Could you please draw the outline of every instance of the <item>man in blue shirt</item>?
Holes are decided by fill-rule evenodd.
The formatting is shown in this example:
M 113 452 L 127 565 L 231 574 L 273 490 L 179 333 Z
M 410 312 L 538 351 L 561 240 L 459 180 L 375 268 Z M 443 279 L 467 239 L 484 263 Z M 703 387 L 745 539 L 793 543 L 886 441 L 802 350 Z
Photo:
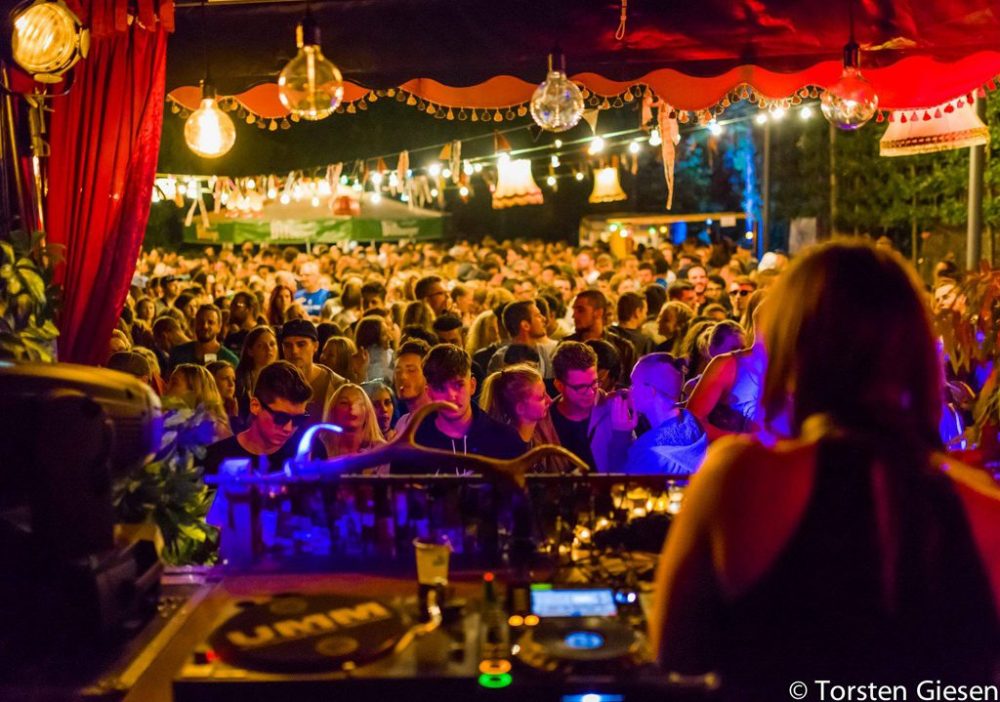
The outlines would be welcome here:
M 677 404 L 684 384 L 680 361 L 667 353 L 652 353 L 641 358 L 631 373 L 632 385 L 630 398 L 617 396 L 612 399 L 611 417 L 613 423 L 620 423 L 627 418 L 633 425 L 639 414 L 646 417 L 652 428 L 632 443 L 620 471 L 630 474 L 651 474 L 690 475 L 699 468 L 705 456 L 708 444 L 704 429 L 692 414 Z
M 302 287 L 295 293 L 294 299 L 302 304 L 305 311 L 310 317 L 318 318 L 324 304 L 330 296 L 330 290 L 321 287 L 318 263 L 312 262 L 307 262 L 300 268 L 300 282 Z

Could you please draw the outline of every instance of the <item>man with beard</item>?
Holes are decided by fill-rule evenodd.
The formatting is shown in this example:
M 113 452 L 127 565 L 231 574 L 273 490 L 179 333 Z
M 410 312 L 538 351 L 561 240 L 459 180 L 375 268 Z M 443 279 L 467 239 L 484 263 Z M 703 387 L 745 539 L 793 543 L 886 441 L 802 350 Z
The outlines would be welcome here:
M 622 376 L 617 379 L 620 384 L 627 384 L 630 380 L 629 375 L 637 359 L 635 348 L 629 340 L 623 337 L 607 325 L 608 306 L 607 299 L 600 291 L 587 290 L 578 294 L 573 305 L 573 318 L 576 332 L 565 340 L 584 342 L 594 339 L 602 339 L 613 344 L 618 351 L 622 362 Z
M 241 352 L 244 340 L 251 329 L 257 325 L 259 311 L 257 298 L 249 292 L 242 291 L 236 293 L 230 302 L 229 333 L 225 338 L 224 345 L 238 356 Z
M 196 313 L 194 323 L 195 341 L 177 345 L 171 350 L 169 359 L 171 368 L 183 363 L 190 363 L 205 365 L 217 360 L 224 361 L 230 364 L 235 368 L 239 362 L 238 356 L 221 344 L 218 340 L 218 336 L 221 330 L 221 311 L 215 304 L 207 304 L 199 307 Z

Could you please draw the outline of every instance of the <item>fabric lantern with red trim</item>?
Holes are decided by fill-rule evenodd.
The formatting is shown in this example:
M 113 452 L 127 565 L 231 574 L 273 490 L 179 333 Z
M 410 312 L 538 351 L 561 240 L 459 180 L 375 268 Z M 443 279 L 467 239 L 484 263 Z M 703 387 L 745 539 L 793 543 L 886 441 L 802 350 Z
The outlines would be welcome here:
M 502 209 L 515 206 L 538 205 L 543 204 L 543 197 L 542 192 L 534 180 L 531 169 L 531 161 L 527 159 L 511 160 L 508 154 L 502 153 L 497 163 L 498 179 L 492 198 L 492 209 Z
M 990 140 L 989 129 L 978 116 L 974 103 L 964 103 L 960 106 L 954 106 L 950 103 L 946 106 L 941 106 L 934 111 L 935 118 L 927 120 L 907 120 L 890 118 L 889 125 L 880 141 L 879 150 L 881 156 L 889 157 L 921 154 L 988 144 Z
M 617 166 L 614 165 L 598 169 L 594 173 L 594 184 L 592 192 L 588 199 L 590 203 L 598 204 L 626 200 L 627 196 L 621 186 Z

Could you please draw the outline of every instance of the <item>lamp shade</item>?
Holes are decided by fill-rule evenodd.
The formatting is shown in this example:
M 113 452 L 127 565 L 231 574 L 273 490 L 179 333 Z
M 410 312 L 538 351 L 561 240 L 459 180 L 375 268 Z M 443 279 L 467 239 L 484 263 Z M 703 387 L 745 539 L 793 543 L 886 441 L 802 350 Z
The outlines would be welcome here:
M 492 208 L 497 209 L 528 205 L 538 205 L 543 203 L 543 194 L 533 178 L 530 159 L 511 160 L 504 158 L 497 162 L 498 178 L 492 199 Z
M 603 203 L 619 201 L 627 199 L 627 195 L 622 189 L 619 178 L 618 167 L 610 166 L 595 170 L 594 175 L 594 185 L 593 190 L 589 198 L 589 203 Z
M 928 119 L 907 119 L 905 113 L 894 113 L 887 129 L 880 141 L 880 156 L 901 156 L 928 153 L 988 144 L 990 137 L 988 127 L 983 123 L 976 112 L 975 105 L 963 102 L 962 106 L 946 105 L 926 111 L 927 115 L 936 114 L 941 116 Z

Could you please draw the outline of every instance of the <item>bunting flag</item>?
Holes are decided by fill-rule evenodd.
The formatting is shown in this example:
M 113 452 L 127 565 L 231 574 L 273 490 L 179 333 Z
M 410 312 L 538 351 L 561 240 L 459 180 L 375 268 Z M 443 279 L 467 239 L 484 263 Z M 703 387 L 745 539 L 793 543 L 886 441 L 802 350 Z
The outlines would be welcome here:
M 449 168 L 451 171 L 451 180 L 453 184 L 458 185 L 460 177 L 462 173 L 461 152 L 461 141 L 457 140 L 453 142 L 449 162 Z
M 596 135 L 597 123 L 599 113 L 599 109 L 593 109 L 589 110 L 585 110 L 581 118 L 590 126 L 592 133 Z
M 672 110 L 669 106 L 661 103 L 658 110 L 658 124 L 662 142 L 661 146 L 664 172 L 667 188 L 666 210 L 672 209 L 672 204 L 674 185 L 674 169 L 676 153 L 676 148 L 680 140 L 679 126 L 676 118 L 670 117 Z
M 494 149 L 495 153 L 505 152 L 509 152 L 512 150 L 509 142 L 505 136 L 498 131 L 494 131 Z

